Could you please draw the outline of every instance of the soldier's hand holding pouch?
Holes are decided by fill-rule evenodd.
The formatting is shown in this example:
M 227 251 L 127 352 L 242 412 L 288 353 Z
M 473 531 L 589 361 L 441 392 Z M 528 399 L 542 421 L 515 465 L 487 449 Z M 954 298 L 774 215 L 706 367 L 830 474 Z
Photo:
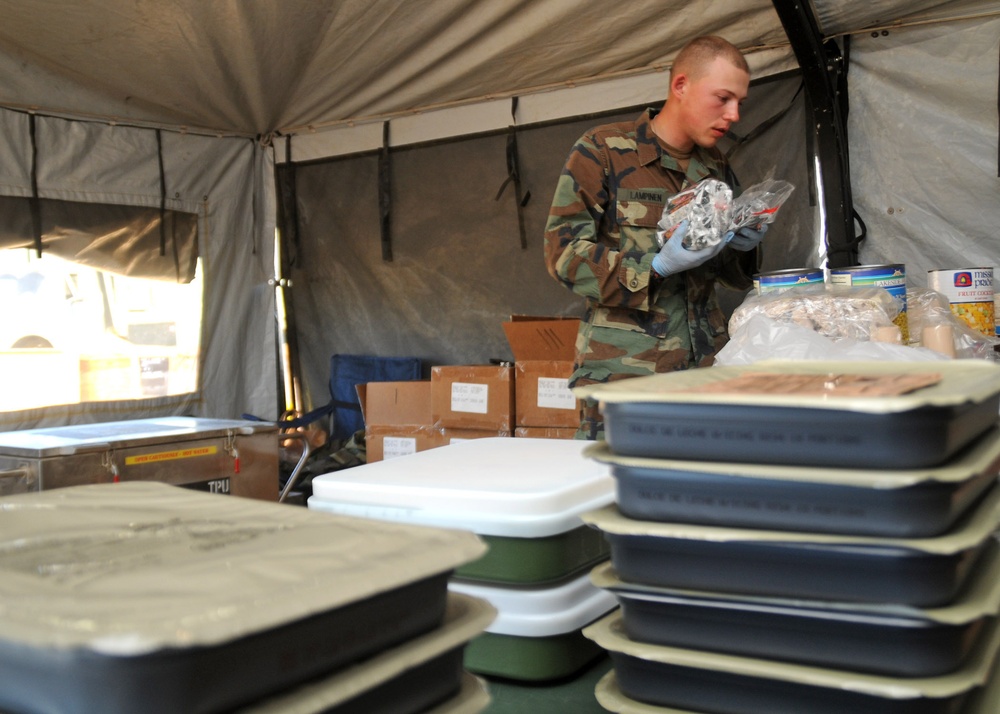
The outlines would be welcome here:
M 698 250 L 690 250 L 684 247 L 682 243 L 689 226 L 688 220 L 683 220 L 652 260 L 652 267 L 660 276 L 664 277 L 689 270 L 702 264 L 716 255 L 725 247 L 726 243 L 721 241 L 714 245 Z

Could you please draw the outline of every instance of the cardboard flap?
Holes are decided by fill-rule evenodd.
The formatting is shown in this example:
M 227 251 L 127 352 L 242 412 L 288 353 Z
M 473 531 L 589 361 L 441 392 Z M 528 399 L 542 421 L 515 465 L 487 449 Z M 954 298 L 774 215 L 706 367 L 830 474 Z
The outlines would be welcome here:
M 580 322 L 579 318 L 556 317 L 550 318 L 519 316 L 512 316 L 511 320 L 502 324 L 516 361 L 529 360 L 556 360 L 573 361 L 575 357 L 575 344 Z
M 398 426 L 403 425 L 419 426 L 432 424 L 431 405 L 431 385 L 429 379 L 397 382 L 371 382 L 364 385 L 364 392 L 358 389 L 364 415 L 366 427 L 386 425 Z

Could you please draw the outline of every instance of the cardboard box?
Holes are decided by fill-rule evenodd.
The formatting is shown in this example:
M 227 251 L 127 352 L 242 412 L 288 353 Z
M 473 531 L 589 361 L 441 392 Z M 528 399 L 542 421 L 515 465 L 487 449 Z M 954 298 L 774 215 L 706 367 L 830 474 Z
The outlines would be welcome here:
M 366 427 L 391 425 L 396 426 L 404 425 L 429 426 L 434 424 L 431 407 L 431 383 L 425 380 L 416 381 L 372 382 L 362 385 L 358 385 L 357 389 Z
M 466 440 L 493 437 L 512 437 L 512 432 L 503 430 L 497 431 L 474 429 L 465 429 L 443 428 L 438 431 L 444 444 L 451 444 Z
M 432 426 L 392 425 L 366 427 L 366 462 L 372 463 L 415 453 L 438 447 L 449 443 L 442 434 L 442 430 Z
M 461 366 L 441 365 L 432 367 L 431 378 L 431 399 L 433 423 L 442 428 L 471 429 L 510 433 L 513 428 L 514 402 L 514 376 L 512 366 L 468 365 Z
M 444 443 L 439 430 L 434 427 L 431 406 L 431 382 L 419 381 L 373 382 L 358 386 L 357 390 L 365 421 L 366 443 L 366 461 L 372 463 L 437 447 Z
M 580 322 L 578 318 L 552 318 L 521 316 L 512 316 L 510 321 L 502 324 L 515 359 L 515 427 L 534 427 L 577 428 L 580 423 L 580 400 L 576 399 L 567 385 L 573 372 L 576 338 Z
M 558 439 L 574 439 L 578 428 L 562 427 L 517 427 L 513 435 L 517 438 L 535 438 Z

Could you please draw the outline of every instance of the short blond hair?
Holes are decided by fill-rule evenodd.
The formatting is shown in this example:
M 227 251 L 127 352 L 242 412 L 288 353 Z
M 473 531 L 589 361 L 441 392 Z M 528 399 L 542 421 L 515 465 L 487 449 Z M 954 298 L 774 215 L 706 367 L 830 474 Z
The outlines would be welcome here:
M 725 59 L 733 65 L 749 74 L 749 66 L 741 51 L 737 47 L 721 37 L 712 35 L 708 35 L 695 38 L 686 44 L 677 55 L 673 65 L 673 74 L 683 74 L 696 79 L 716 58 L 721 57 Z

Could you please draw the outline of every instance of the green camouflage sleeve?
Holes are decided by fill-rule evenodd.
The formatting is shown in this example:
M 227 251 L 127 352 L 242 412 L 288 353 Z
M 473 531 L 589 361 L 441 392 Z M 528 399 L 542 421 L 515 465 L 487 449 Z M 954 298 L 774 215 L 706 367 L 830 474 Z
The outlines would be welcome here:
M 602 304 L 648 310 L 651 291 L 652 259 L 656 253 L 643 250 L 619 250 L 620 237 L 615 226 L 615 216 L 606 216 L 611 200 L 608 189 L 608 164 L 601 147 L 594 140 L 592 135 L 586 135 L 574 145 L 557 183 L 544 234 L 546 267 L 552 276 L 577 294 Z
M 726 287 L 735 290 L 746 290 L 753 286 L 753 275 L 759 272 L 760 249 L 756 247 L 749 251 L 742 252 L 727 248 L 718 256 L 717 273 L 717 280 Z

